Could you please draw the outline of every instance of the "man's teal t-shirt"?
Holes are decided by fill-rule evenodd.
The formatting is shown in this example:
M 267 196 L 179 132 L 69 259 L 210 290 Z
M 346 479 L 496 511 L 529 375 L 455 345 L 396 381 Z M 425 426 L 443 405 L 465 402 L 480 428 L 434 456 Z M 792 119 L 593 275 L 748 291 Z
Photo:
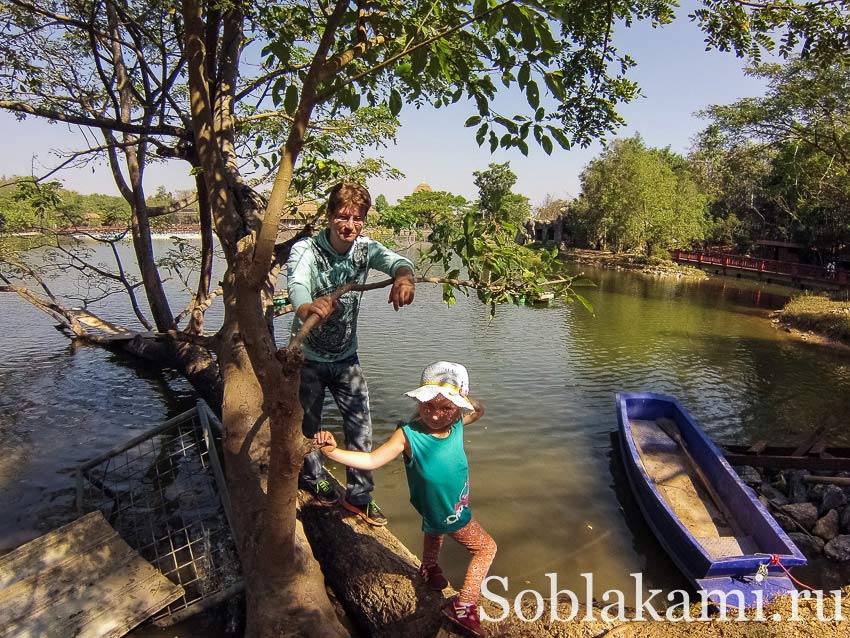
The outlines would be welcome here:
M 406 424 L 402 428 L 411 448 L 411 458 L 405 458 L 405 466 L 410 495 L 410 501 L 423 518 L 422 528 L 424 532 L 432 534 L 444 534 L 458 531 L 470 521 L 468 464 L 463 445 L 463 426 L 460 420 L 451 426 L 449 437 L 439 438 L 430 433 L 426 426 L 418 422 Z
M 365 284 L 370 269 L 376 269 L 393 277 L 400 267 L 405 266 L 413 270 L 413 262 L 365 236 L 359 236 L 345 254 L 337 253 L 330 243 L 327 230 L 323 230 L 315 237 L 301 240 L 293 246 L 287 264 L 289 302 L 296 308 L 321 296 L 328 295 L 344 284 L 351 283 Z M 314 328 L 307 337 L 303 347 L 305 358 L 312 361 L 331 362 L 344 360 L 353 356 L 357 350 L 357 321 L 362 292 L 351 291 L 340 297 L 338 307 L 326 322 Z M 296 334 L 302 322 L 296 317 L 291 325 L 291 337 Z

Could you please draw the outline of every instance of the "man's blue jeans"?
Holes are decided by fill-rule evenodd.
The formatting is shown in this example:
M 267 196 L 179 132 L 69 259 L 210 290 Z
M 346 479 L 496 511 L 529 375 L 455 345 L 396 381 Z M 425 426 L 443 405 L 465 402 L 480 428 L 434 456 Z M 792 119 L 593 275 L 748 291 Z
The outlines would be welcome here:
M 320 362 L 305 360 L 301 371 L 300 400 L 304 412 L 302 430 L 305 437 L 312 438 L 321 428 L 323 404 L 326 390 L 330 391 L 343 417 L 343 431 L 346 449 L 369 452 L 372 446 L 372 428 L 367 384 L 362 372 L 357 355 L 348 359 L 337 362 Z M 371 493 L 374 487 L 372 472 L 347 467 L 346 474 L 347 482 L 346 501 L 363 507 L 371 501 Z M 306 456 L 301 473 L 301 480 L 312 485 L 328 476 L 323 466 L 323 454 L 317 450 Z

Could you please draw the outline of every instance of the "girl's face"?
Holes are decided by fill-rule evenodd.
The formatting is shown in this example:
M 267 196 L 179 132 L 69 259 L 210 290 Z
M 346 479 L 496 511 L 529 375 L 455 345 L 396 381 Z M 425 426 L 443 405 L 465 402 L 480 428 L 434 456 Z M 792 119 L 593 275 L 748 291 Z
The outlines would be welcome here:
M 420 402 L 419 407 L 419 413 L 422 420 L 429 428 L 436 430 L 440 430 L 445 428 L 457 421 L 459 409 L 455 404 L 441 394 L 439 394 L 433 399 L 426 402 Z

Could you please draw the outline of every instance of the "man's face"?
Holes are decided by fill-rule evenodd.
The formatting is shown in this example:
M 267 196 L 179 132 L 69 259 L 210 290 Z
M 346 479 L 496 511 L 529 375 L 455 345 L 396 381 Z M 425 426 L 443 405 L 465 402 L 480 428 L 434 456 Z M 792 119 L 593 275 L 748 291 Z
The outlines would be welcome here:
M 351 246 L 362 231 L 365 222 L 366 216 L 359 206 L 352 204 L 343 207 L 329 216 L 329 226 L 331 243 L 338 252 L 346 252 Z

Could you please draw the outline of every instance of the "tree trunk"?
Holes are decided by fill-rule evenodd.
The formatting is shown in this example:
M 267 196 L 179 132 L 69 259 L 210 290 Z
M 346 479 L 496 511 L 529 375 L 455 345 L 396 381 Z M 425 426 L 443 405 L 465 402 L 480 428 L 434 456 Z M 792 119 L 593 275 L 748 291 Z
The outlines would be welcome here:
M 325 577 L 349 616 L 363 636 L 394 638 L 416 638 L 435 635 L 440 626 L 442 617 L 440 611 L 444 596 L 427 587 L 417 573 L 420 561 L 388 529 L 372 527 L 342 508 L 316 505 L 312 501 L 301 508 L 301 520 L 316 557 L 322 567 Z
M 262 312 L 250 305 L 260 306 L 259 295 L 229 270 L 223 283 L 226 318 L 222 329 L 219 358 L 224 380 L 223 422 L 226 426 L 224 445 L 225 463 L 247 601 L 247 620 L 246 637 L 297 636 L 340 638 L 348 634 L 337 619 L 324 587 L 324 580 L 301 529 L 295 521 L 298 472 L 302 463 L 306 440 L 298 429 L 285 428 L 287 422 L 300 424 L 300 406 L 298 402 L 299 364 L 282 366 L 272 355 L 272 362 L 251 358 L 244 337 L 265 338 L 266 323 Z M 274 397 L 267 397 L 269 378 L 279 379 Z

